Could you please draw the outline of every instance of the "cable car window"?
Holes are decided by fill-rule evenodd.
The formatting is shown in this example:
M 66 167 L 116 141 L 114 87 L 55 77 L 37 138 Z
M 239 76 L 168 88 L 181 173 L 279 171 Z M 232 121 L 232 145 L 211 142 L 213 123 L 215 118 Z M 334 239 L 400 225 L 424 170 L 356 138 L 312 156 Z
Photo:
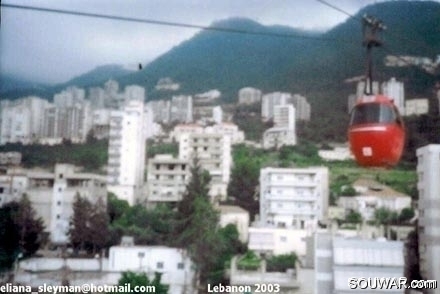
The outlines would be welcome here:
M 350 125 L 364 124 L 371 123 L 392 123 L 396 121 L 396 113 L 392 106 L 387 105 L 372 103 L 367 103 L 369 104 L 364 104 L 356 106 L 353 110 L 351 116 Z

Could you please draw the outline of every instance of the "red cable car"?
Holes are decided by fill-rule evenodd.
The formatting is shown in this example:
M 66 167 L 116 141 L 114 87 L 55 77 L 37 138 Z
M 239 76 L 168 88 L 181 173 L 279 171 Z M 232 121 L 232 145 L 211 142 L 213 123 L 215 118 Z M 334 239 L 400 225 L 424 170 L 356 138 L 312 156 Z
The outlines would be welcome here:
M 351 112 L 351 117 L 348 132 L 348 137 L 351 151 L 355 157 L 358 164 L 365 167 L 392 167 L 398 163 L 402 155 L 405 139 L 405 132 L 403 122 L 396 107 L 391 99 L 385 96 L 373 94 L 372 60 L 371 53 L 373 47 L 381 46 L 382 42 L 377 38 L 376 33 L 386 28 L 381 21 L 372 17 L 364 16 L 363 21 L 364 44 L 367 48 L 367 72 L 364 91 L 365 95 L 358 100 Z
M 396 107 L 391 99 L 382 95 L 371 95 L 360 98 L 352 110 L 348 134 L 350 148 L 358 164 L 365 167 L 392 167 L 398 163 L 402 155 L 405 139 L 405 134 L 403 122 Z

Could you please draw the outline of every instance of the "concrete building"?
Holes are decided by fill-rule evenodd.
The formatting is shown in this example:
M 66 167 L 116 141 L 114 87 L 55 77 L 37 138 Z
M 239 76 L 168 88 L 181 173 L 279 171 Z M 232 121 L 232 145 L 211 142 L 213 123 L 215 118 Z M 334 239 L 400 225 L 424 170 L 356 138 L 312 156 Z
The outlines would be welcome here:
M 204 133 L 215 134 L 220 134 L 231 137 L 231 145 L 243 143 L 245 138 L 245 135 L 243 131 L 239 129 L 237 125 L 233 123 L 229 122 L 225 122 L 217 124 L 210 126 L 208 126 L 204 128 Z
M 145 117 L 144 102 L 137 100 L 130 100 L 122 111 L 112 111 L 110 119 L 110 128 L 108 164 L 108 189 L 120 198 L 128 201 L 132 206 L 137 200 L 141 198 L 141 193 L 143 189 L 145 164 L 146 143 L 145 136 Z
M 170 138 L 176 142 L 180 142 L 181 138 L 182 135 L 189 134 L 200 134 L 204 133 L 204 127 L 198 124 L 190 123 L 192 124 L 178 124 L 174 127 L 173 131 L 170 132 Z
M 322 294 L 332 293 L 339 294 L 350 293 L 364 290 L 363 292 L 368 293 L 403 293 L 404 289 L 393 287 L 390 289 L 381 289 L 377 284 L 379 279 L 386 278 L 395 280 L 400 283 L 404 274 L 403 242 L 398 241 L 374 240 L 369 240 L 357 238 L 348 238 L 332 236 L 330 233 L 317 233 L 314 240 L 315 248 L 315 294 Z M 362 279 L 360 278 L 371 279 L 370 287 L 366 288 L 367 282 L 364 280 L 359 284 L 351 278 Z M 357 289 L 353 288 L 357 285 Z M 372 289 L 368 291 L 364 289 Z
M 0 166 L 10 166 L 8 165 L 16 166 L 20 165 L 22 158 L 22 153 L 14 151 L 9 151 L 11 152 L 0 152 Z
M 249 212 L 238 206 L 228 205 L 218 205 L 218 209 L 220 212 L 220 218 L 219 222 L 221 227 L 226 227 L 229 223 L 235 225 L 239 234 L 240 241 L 247 244 L 248 239 L 249 231 L 248 233 L 250 219 Z
M 16 270 L 15 281 L 22 285 L 28 285 L 35 288 L 41 287 L 45 283 L 52 286 L 63 286 L 63 277 L 69 281 L 69 289 L 75 288 L 75 293 L 84 291 L 82 286 L 86 283 L 91 286 L 90 291 L 96 293 L 102 293 L 98 287 L 110 287 L 117 284 L 123 272 L 128 271 L 139 273 L 145 272 L 150 280 L 154 279 L 155 272 L 161 273 L 161 283 L 169 286 L 168 294 L 195 293 L 192 286 L 194 275 L 194 266 L 187 254 L 183 249 L 160 246 L 144 246 L 123 245 L 110 247 L 109 258 L 102 257 L 98 258 L 50 258 L 46 257 L 38 258 L 28 258 L 20 261 Z M 120 289 L 114 288 L 109 292 L 120 293 Z M 146 292 L 154 292 L 152 288 Z M 130 290 L 134 290 L 133 283 Z
M 79 102 L 70 106 L 68 100 L 64 100 L 59 103 L 62 105 L 69 105 L 69 106 L 58 106 L 46 108 L 44 115 L 42 139 L 68 139 L 74 142 L 85 142 L 87 135 L 92 128 L 93 118 L 89 101 Z
M 36 141 L 41 136 L 42 132 L 43 120 L 45 111 L 51 104 L 47 101 L 35 96 L 31 96 L 13 101 L 5 100 L 1 101 L 0 108 L 1 127 L 0 130 L 0 145 L 8 143 L 19 143 L 28 144 Z
M 266 130 L 263 134 L 262 143 L 262 147 L 265 149 L 269 149 L 274 148 L 278 149 L 283 146 L 293 146 L 297 144 L 297 139 L 295 130 L 290 130 L 283 127 L 282 128 L 278 127 L 274 127 Z
M 276 92 L 275 92 L 263 95 L 262 100 L 262 107 L 261 111 L 262 119 L 263 121 L 267 121 L 272 119 L 274 115 L 274 107 L 277 105 L 285 105 L 292 99 L 292 95 L 290 93 Z
M 393 99 L 394 103 L 401 114 L 405 114 L 406 113 L 405 108 L 405 99 L 404 84 L 405 83 L 397 81 L 394 77 L 387 82 L 382 83 L 382 91 L 383 95 L 384 95 L 392 99 Z
M 0 176 L 0 203 L 7 203 L 7 202 L 20 199 L 24 193 L 27 195 L 37 215 L 42 218 L 46 229 L 50 236 L 50 241 L 55 244 L 65 244 L 69 241 L 67 235 L 69 227 L 70 219 L 73 214 L 73 210 L 72 206 L 76 195 L 83 197 L 94 203 L 99 203 L 105 206 L 107 199 L 107 193 L 105 177 L 93 174 L 83 173 L 76 172 L 74 165 L 64 164 L 56 164 L 54 172 L 32 170 L 14 169 L 9 169 L 6 174 Z
M 178 95 L 180 96 L 173 96 L 171 100 L 170 109 L 170 119 L 172 123 L 174 121 L 188 123 L 193 121 L 193 101 L 192 96 Z
M 274 116 L 273 114 L 274 127 L 285 128 L 288 130 L 295 130 L 295 109 L 293 105 L 292 104 L 289 104 L 285 105 L 278 105 L 274 106 Z
M 294 94 L 292 98 L 292 101 L 295 108 L 296 113 L 295 114 L 296 120 L 309 121 L 310 121 L 311 115 L 311 107 L 306 97 L 302 96 L 298 94 Z
M 223 119 L 223 112 L 221 106 L 214 106 L 212 112 L 212 119 L 214 123 L 218 124 L 222 123 Z
M 405 105 L 405 114 L 406 116 L 417 115 L 427 114 L 429 111 L 429 103 L 428 99 L 424 98 L 418 98 L 420 99 L 416 99 L 406 100 Z
M 161 283 L 170 285 L 169 294 L 192 293 L 192 284 L 194 277 L 194 266 L 185 250 L 177 248 L 173 248 L 162 246 L 112 246 L 109 252 L 109 271 L 123 272 L 124 271 L 141 271 L 150 274 L 157 272 L 162 273 Z
M 94 137 L 98 139 L 108 138 L 109 137 L 110 125 L 110 119 L 111 109 L 106 108 L 108 109 L 97 109 L 93 110 L 92 115 L 92 129 Z
M 167 78 L 162 78 L 158 80 L 157 84 L 155 85 L 155 89 L 159 91 L 176 91 L 180 88 L 180 84 L 173 81 L 170 77 L 165 77 Z
M 262 226 L 253 226 L 249 227 L 249 237 L 248 248 L 257 253 L 271 256 L 272 255 L 277 255 L 295 253 L 300 257 L 306 255 L 306 245 L 305 238 L 311 236 L 311 232 L 304 229 L 282 228 L 274 226 L 269 226 L 266 225 Z
M 147 107 L 149 107 L 154 115 L 153 120 L 158 123 L 167 123 L 171 122 L 171 116 L 170 112 L 171 106 L 171 101 L 167 100 L 168 101 L 162 100 L 158 100 L 156 101 L 150 101 L 147 103 Z
M 261 103 L 262 95 L 262 91 L 258 89 L 250 87 L 247 87 L 240 89 L 238 93 L 238 104 L 248 104 Z
M 328 161 L 338 161 L 353 160 L 354 158 L 349 148 L 350 147 L 342 146 L 337 146 L 330 150 L 320 150 L 319 149 L 318 154 L 323 160 Z
M 361 178 L 353 183 L 353 187 L 359 195 L 353 196 L 340 196 L 338 200 L 338 206 L 344 208 L 346 212 L 352 211 L 356 211 L 360 213 L 364 220 L 374 220 L 374 213 L 377 208 L 385 208 L 399 213 L 404 208 L 411 207 L 412 201 L 411 197 L 402 193 L 396 191 L 385 185 L 381 184 L 374 180 L 366 178 Z
M 147 177 L 147 206 L 153 206 L 159 203 L 174 203 L 180 201 L 186 189 L 186 186 L 190 178 L 190 169 L 188 160 L 184 159 L 173 158 L 172 155 L 166 154 L 161 155 L 156 155 L 155 157 L 148 160 Z
M 53 98 L 54 104 L 56 107 L 61 108 L 67 108 L 72 107 L 78 104 L 82 104 L 85 100 L 85 91 L 84 89 L 73 86 L 71 86 L 64 90 L 59 93 L 55 94 Z
M 419 193 L 418 210 L 419 210 L 418 233 L 419 237 L 420 271 L 424 279 L 435 280 L 440 281 L 440 250 L 440 218 L 439 220 L 440 211 L 440 145 L 431 144 L 417 149 L 417 156 L 418 162 L 417 166 L 418 182 L 417 186 Z M 436 289 L 426 293 L 439 294 L 440 289 Z
M 262 225 L 272 225 L 283 228 L 305 229 L 311 231 L 316 230 L 319 221 L 326 221 L 327 217 L 327 213 L 329 190 L 329 181 L 328 168 L 324 167 L 294 168 L 269 168 L 260 169 L 260 219 Z
M 226 198 L 226 191 L 230 176 L 230 171 L 232 163 L 231 148 L 231 137 L 220 134 L 192 133 L 194 134 L 183 134 L 180 136 L 179 147 L 179 158 L 181 159 L 188 160 L 191 165 L 196 157 L 201 167 L 201 168 L 207 170 L 211 176 L 210 196 L 216 199 L 223 200 Z
M 108 107 L 108 97 L 103 89 L 99 87 L 90 87 L 88 91 L 88 100 L 90 101 L 92 110 L 101 109 Z

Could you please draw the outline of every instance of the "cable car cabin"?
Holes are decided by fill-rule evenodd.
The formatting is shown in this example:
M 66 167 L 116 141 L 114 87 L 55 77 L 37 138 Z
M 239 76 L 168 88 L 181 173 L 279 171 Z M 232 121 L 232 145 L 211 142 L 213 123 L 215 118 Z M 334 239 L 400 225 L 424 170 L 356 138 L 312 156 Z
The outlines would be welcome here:
M 365 167 L 391 167 L 397 164 L 401 157 L 403 150 L 405 138 L 405 134 L 403 122 L 396 107 L 391 99 L 382 95 L 363 96 L 358 100 L 352 111 L 348 133 L 350 148 L 358 164 Z

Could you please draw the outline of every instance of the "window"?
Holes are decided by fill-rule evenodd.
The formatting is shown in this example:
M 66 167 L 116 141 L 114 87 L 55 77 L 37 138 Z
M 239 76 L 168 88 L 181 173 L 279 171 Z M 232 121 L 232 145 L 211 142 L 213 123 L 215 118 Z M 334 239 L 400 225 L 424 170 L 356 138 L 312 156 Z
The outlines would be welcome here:
M 163 269 L 164 265 L 163 262 L 157 262 L 156 267 L 158 269 Z
M 0 194 L 3 194 L 4 192 L 4 187 L 0 187 Z
M 184 269 L 184 263 L 180 262 L 177 264 L 177 269 L 181 270 Z
M 285 236 L 280 236 L 280 241 L 283 242 L 287 242 L 287 237 Z
M 57 201 L 57 205 L 60 206 L 61 205 L 61 201 Z

